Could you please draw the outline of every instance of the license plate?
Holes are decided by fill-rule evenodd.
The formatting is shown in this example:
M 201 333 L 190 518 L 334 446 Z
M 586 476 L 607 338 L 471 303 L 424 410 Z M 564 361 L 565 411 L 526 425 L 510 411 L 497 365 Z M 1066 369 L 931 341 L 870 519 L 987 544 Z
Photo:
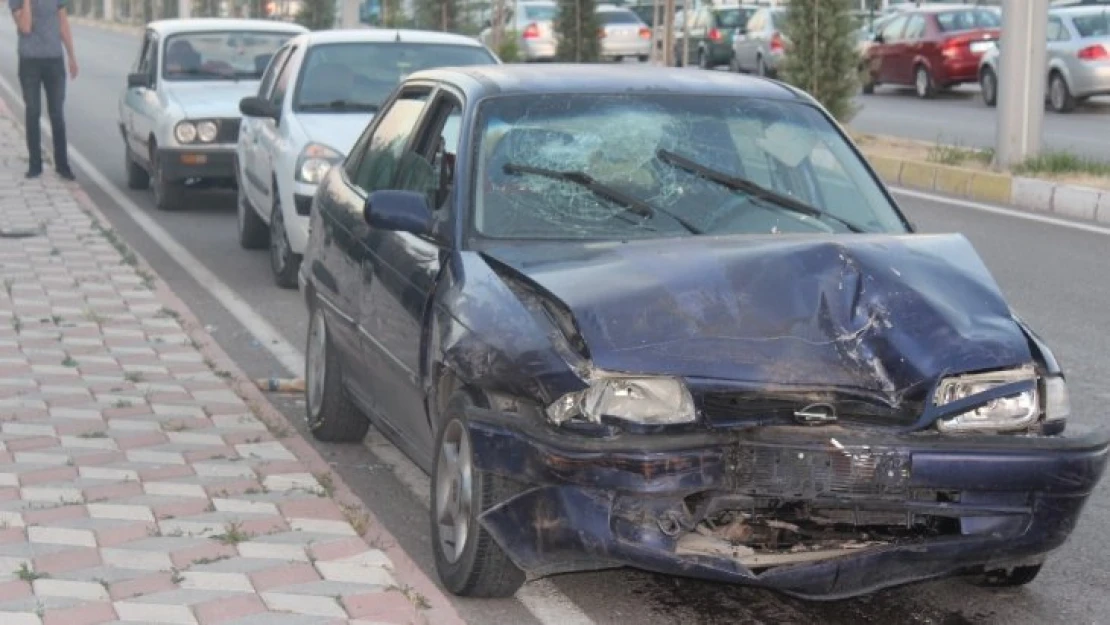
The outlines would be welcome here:
M 995 47 L 995 41 L 978 41 L 971 43 L 970 48 L 971 52 L 976 53 L 984 53 Z

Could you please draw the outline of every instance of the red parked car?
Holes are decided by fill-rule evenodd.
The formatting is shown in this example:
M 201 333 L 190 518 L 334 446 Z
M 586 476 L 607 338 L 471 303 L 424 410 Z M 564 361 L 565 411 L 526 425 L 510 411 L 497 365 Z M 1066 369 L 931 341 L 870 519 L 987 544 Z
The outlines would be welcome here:
M 939 89 L 946 89 L 962 83 L 977 82 L 979 61 L 983 54 L 995 46 L 1000 34 L 1001 16 L 997 9 L 988 7 L 953 5 L 925 5 L 902 13 L 888 22 L 875 36 L 874 44 L 866 52 L 867 73 L 863 86 L 864 93 L 872 93 L 876 84 L 913 85 L 919 97 L 929 98 Z

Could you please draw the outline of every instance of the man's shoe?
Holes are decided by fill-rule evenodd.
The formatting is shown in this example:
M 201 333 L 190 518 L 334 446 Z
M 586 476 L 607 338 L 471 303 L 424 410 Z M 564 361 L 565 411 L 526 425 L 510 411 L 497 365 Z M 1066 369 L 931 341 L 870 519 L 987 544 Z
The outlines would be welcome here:
M 34 179 L 39 177 L 42 173 L 42 168 L 30 168 L 25 174 L 25 179 Z
M 75 181 L 76 177 L 70 168 L 61 168 L 57 170 L 57 174 L 62 178 L 68 181 Z

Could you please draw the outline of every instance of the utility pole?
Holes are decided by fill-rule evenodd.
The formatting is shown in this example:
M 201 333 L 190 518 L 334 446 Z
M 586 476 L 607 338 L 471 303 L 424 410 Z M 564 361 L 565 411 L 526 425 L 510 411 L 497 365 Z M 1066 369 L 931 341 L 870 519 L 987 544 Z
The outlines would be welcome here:
M 693 7 L 695 0 L 684 0 L 683 5 L 683 31 L 682 54 L 682 65 L 685 67 L 689 61 L 689 35 L 690 21 L 694 18 Z
M 649 54 L 649 62 L 654 65 L 658 58 L 658 48 L 656 38 L 661 23 L 660 16 L 661 18 L 659 0 L 653 0 L 652 7 L 651 40 L 651 46 Z
M 1000 43 L 999 74 L 997 90 L 998 109 L 995 160 L 995 166 L 1001 168 L 1012 166 L 1039 152 L 1041 143 L 1045 97 L 1047 42 L 1047 16 L 1049 0 L 1002 0 L 1002 35 Z
M 491 23 L 491 41 L 493 50 L 497 52 L 501 49 L 504 33 L 504 0 L 494 0 L 493 11 Z
M 674 28 L 675 6 L 675 0 L 665 0 L 664 29 L 664 39 L 663 43 L 664 49 L 664 65 L 669 67 L 675 65 L 674 52 Z
M 340 0 L 342 3 L 342 11 L 340 17 L 340 27 L 346 29 L 351 29 L 359 27 L 359 0 Z

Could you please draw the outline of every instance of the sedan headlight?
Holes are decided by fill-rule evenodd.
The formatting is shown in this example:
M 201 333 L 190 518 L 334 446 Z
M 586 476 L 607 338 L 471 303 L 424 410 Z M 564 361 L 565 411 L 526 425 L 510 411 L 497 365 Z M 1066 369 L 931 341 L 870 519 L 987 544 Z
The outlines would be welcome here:
M 216 139 L 218 134 L 218 125 L 212 121 L 201 121 L 196 125 L 197 135 L 202 143 L 211 143 Z
M 343 156 L 340 152 L 322 144 L 312 143 L 304 148 L 298 159 L 295 172 L 296 178 L 299 182 L 311 184 L 319 184 L 327 174 L 331 167 L 342 160 Z
M 175 126 L 174 133 L 175 138 L 179 143 L 186 144 L 191 143 L 197 139 L 197 129 L 196 125 L 188 121 L 182 121 Z
M 591 422 L 598 423 L 606 416 L 646 425 L 663 425 L 693 422 L 696 417 L 693 400 L 684 383 L 678 379 L 659 377 L 603 377 L 592 381 L 589 387 L 582 391 L 567 394 L 547 408 L 548 417 L 557 424 L 576 418 L 583 418 Z
M 969 374 L 945 379 L 939 384 L 934 399 L 935 404 L 939 407 L 1003 386 L 1019 382 L 1027 381 L 1033 383 L 1028 389 L 1007 396 L 994 399 L 975 409 L 939 420 L 936 425 L 941 432 L 956 433 L 974 431 L 989 431 L 994 432 L 1020 430 L 1025 429 L 1038 419 L 1041 412 L 1040 400 L 1036 385 L 1037 375 L 1031 366 L 1017 369 L 978 374 Z

